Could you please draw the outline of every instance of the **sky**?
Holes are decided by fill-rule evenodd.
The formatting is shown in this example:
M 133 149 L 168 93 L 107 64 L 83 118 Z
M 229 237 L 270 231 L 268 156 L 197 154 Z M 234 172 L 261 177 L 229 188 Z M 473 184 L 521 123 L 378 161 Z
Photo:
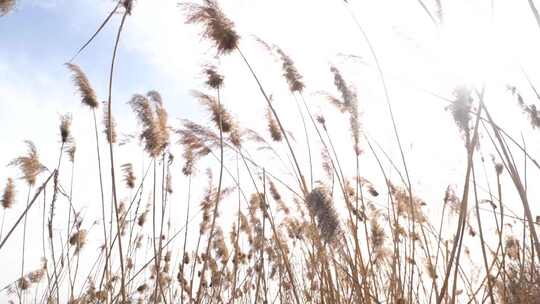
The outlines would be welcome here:
M 399 154 L 390 122 L 380 79 L 369 47 L 350 14 L 352 12 L 367 34 L 376 52 L 384 73 L 415 189 L 433 205 L 427 206 L 437 214 L 445 188 L 449 183 L 461 187 L 465 165 L 465 152 L 462 139 L 446 107 L 457 85 L 486 86 L 486 102 L 496 120 L 517 139 L 522 135 L 533 155 L 539 148 L 537 131 L 531 129 L 512 96 L 505 89 L 506 85 L 518 85 L 528 103 L 538 103 L 524 78 L 524 71 L 536 85 L 540 80 L 540 33 L 526 1 L 443 0 L 444 26 L 435 26 L 416 0 L 350 0 L 350 11 L 340 0 L 220 0 L 223 10 L 234 22 L 242 38 L 241 47 L 275 100 L 277 109 L 290 123 L 287 128 L 295 130 L 300 127 L 294 102 L 281 75 L 280 64 L 256 42 L 256 37 L 282 48 L 295 62 L 306 83 L 306 97 L 315 111 L 326 114 L 335 142 L 342 147 L 350 143 L 347 123 L 321 97 L 320 91 L 335 92 L 329 66 L 338 66 L 358 94 L 364 132 L 379 143 L 399 165 Z M 91 113 L 81 104 L 65 64 L 92 34 L 115 4 L 109 0 L 20 0 L 14 11 L 0 19 L 0 189 L 9 176 L 20 177 L 16 169 L 4 166 L 25 151 L 24 140 L 34 140 L 43 163 L 52 168 L 56 162 L 59 148 L 58 123 L 61 114 L 72 113 L 73 131 L 78 147 L 75 194 L 76 205 L 91 219 L 97 214 L 98 201 Z M 126 103 L 132 95 L 155 89 L 162 94 L 173 127 L 180 127 L 180 118 L 203 122 L 209 118 L 191 95 L 191 89 L 204 90 L 201 67 L 209 63 L 219 66 L 225 76 L 224 103 L 241 124 L 264 133 L 264 102 L 241 59 L 235 54 L 219 58 L 210 44 L 199 37 L 199 27 L 184 24 L 185 17 L 176 0 L 138 0 L 126 23 L 120 43 L 113 92 L 113 114 L 121 134 L 137 131 L 136 119 Z M 92 83 L 100 100 L 106 100 L 108 75 L 114 39 L 120 18 L 117 14 L 87 49 L 74 60 L 85 72 Z M 18 257 L 22 231 L 18 231 L 9 244 L 10 251 L 0 251 L 0 288 L 17 278 L 20 265 L 4 262 Z M 27 189 L 23 182 L 18 180 L 18 203 L 6 216 L 6 227 L 22 212 Z M 367 152 L 362 161 L 363 172 L 382 185 L 376 164 Z M 180 176 L 181 160 L 177 161 L 174 171 L 178 189 L 171 199 L 181 201 L 185 198 L 185 181 Z M 30 212 L 30 242 L 41 242 L 39 225 L 32 227 L 41 214 Z M 120 158 L 131 161 L 142 171 L 141 155 L 119 147 Z M 40 252 L 28 252 L 28 268 L 39 266 Z M 481 152 L 489 166 L 491 149 L 487 145 Z M 180 219 L 185 209 L 179 204 L 175 210 Z M 176 145 L 170 149 L 179 157 L 182 150 Z M 435 11 L 434 1 L 425 1 L 429 9 Z M 530 189 L 531 197 L 538 197 L 538 190 Z M 295 132 L 300 147 L 302 133 Z M 532 172 L 530 177 L 533 181 L 538 172 Z M 540 215 L 537 204 L 532 207 Z M 516 212 L 521 209 L 515 201 Z

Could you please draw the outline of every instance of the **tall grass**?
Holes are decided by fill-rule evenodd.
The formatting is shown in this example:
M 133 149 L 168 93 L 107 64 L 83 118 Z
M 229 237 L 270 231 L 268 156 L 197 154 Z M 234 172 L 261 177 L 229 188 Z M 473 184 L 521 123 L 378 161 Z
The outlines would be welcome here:
M 58 162 L 49 169 L 40 162 L 36 147 L 27 140 L 28 152 L 9 163 L 20 170 L 27 189 L 20 190 L 12 177 L 8 179 L 0 200 L 3 208 L 0 244 L 2 252 L 15 244 L 12 232 L 22 229 L 21 274 L 2 290 L 19 303 L 464 303 L 540 303 L 540 245 L 536 229 L 540 222 L 530 209 L 534 199 L 527 194 L 527 171 L 540 168 L 531 151 L 499 127 L 485 104 L 485 88 L 457 87 L 448 109 L 456 125 L 455 132 L 463 141 L 463 177 L 461 191 L 449 185 L 440 202 L 440 222 L 428 213 L 425 202 L 414 189 L 410 174 L 414 172 L 402 143 L 384 73 L 368 35 L 353 13 L 349 11 L 363 40 L 367 42 L 383 87 L 389 122 L 400 155 L 397 162 L 362 127 L 361 103 L 354 87 L 337 65 L 328 67 L 336 93 L 320 93 L 336 111 L 328 117 L 316 112 L 305 91 L 321 91 L 307 86 L 293 59 L 278 46 L 259 40 L 268 55 L 278 59 L 283 74 L 264 77 L 282 77 L 294 99 L 301 130 L 289 129 L 296 124 L 280 111 L 242 45 L 242 39 L 216 0 L 182 4 L 188 23 L 202 28 L 202 37 L 212 43 L 219 57 L 238 56 L 244 66 L 237 68 L 250 76 L 266 110 L 261 126 L 268 132 L 260 134 L 251 126 L 241 126 L 229 110 L 224 96 L 227 73 L 210 64 L 202 67 L 206 91 L 193 91 L 193 95 L 209 114 L 209 122 L 198 123 L 185 118 L 178 127 L 170 125 L 165 104 L 157 90 L 135 95 L 128 102 L 139 125 L 138 142 L 127 145 L 149 161 L 136 176 L 133 159 L 118 159 L 117 150 L 125 144 L 117 135 L 113 105 L 122 102 L 113 97 L 116 58 L 122 33 L 133 10 L 133 1 L 121 0 L 90 39 L 76 53 L 85 49 L 116 12 L 122 12 L 108 75 L 108 92 L 104 103 L 103 132 L 98 132 L 98 98 L 82 68 L 72 61 L 67 66 L 83 104 L 91 110 L 93 125 L 87 130 L 95 137 L 100 218 L 90 225 L 76 208 L 77 193 L 73 193 L 78 160 L 70 115 L 61 116 L 59 131 Z M 31 270 L 25 265 L 26 231 L 37 226 L 26 227 L 28 211 L 42 208 L 43 259 L 38 268 Z M 69 204 L 64 237 L 54 233 L 57 203 L 66 197 Z M 535 129 L 540 119 L 535 107 L 526 103 L 516 87 L 510 88 L 518 104 Z M 173 191 L 185 198 L 185 215 L 174 228 L 171 219 L 179 217 L 171 208 Z M 19 192 L 26 193 L 26 207 L 13 223 L 3 219 L 18 200 Z M 506 197 L 511 190 L 517 193 L 524 214 L 510 214 Z M 439 11 L 432 15 L 423 1 L 418 1 L 436 25 L 442 21 L 442 8 L 437 0 Z M 486 145 L 496 151 L 490 168 L 481 154 Z M 173 188 L 172 176 L 181 170 L 186 187 Z M 200 164 L 212 164 L 207 171 L 207 184 L 200 187 Z M 331 117 L 344 117 L 348 130 L 336 130 Z M 360 159 L 369 157 L 378 172 L 368 172 L 362 167 Z M 198 206 L 194 205 L 193 191 L 200 188 L 205 192 Z M 108 145 L 108 166 L 101 155 L 103 137 Z M 7 13 L 15 1 L 1 1 L 0 13 Z M 479 249 L 480 261 L 473 261 L 470 247 Z M 519 233 L 507 222 L 511 219 L 519 223 Z M 346 144 L 335 140 L 335 133 L 347 138 Z M 517 156 L 525 158 L 524 168 L 518 168 Z M 80 258 L 82 251 L 94 253 L 93 258 Z M 91 235 L 99 240 L 98 245 L 87 241 Z M 285 173 L 279 171 L 273 162 L 285 166 Z M 62 186 L 63 179 L 69 180 L 69 191 Z M 173 151 L 182 150 L 177 160 Z M 442 229 L 449 222 L 453 230 Z M 300 142 L 293 135 L 303 134 Z M 370 180 L 383 180 L 378 185 Z

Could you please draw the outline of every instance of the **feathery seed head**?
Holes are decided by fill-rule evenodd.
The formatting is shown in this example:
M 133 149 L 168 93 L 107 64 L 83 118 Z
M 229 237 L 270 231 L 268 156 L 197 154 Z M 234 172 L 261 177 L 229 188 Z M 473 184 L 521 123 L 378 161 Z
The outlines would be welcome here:
M 342 76 L 340 71 L 337 67 L 333 66 L 331 66 L 330 71 L 333 73 L 334 77 L 334 84 L 342 96 L 342 103 L 344 108 L 347 109 L 351 107 L 354 102 L 354 99 L 356 99 L 356 94 L 349 87 Z
M 45 270 L 46 269 L 42 268 L 31 272 L 27 275 L 28 279 L 31 283 L 38 283 L 41 281 L 45 274 Z
M 271 137 L 274 141 L 278 142 L 282 140 L 282 134 L 277 122 L 273 115 L 272 111 L 268 108 L 267 107 L 266 115 L 269 133 L 270 133 Z
M 133 8 L 133 0 L 122 0 L 122 5 L 126 11 L 127 14 L 130 16 Z
M 139 94 L 135 94 L 129 102 L 133 110 L 137 115 L 139 122 L 143 128 L 142 132 L 140 136 L 145 142 L 145 150 L 153 157 L 160 155 L 164 150 L 168 144 L 169 138 L 169 130 L 167 124 L 168 115 L 164 107 L 160 94 L 156 91 L 149 91 L 146 96 Z
M 337 239 L 336 237 L 340 232 L 339 220 L 336 212 L 333 206 L 333 203 L 328 189 L 324 186 L 319 186 L 315 188 L 307 195 L 306 200 L 308 209 L 313 216 L 317 219 L 319 229 L 322 239 L 328 243 L 332 243 Z
M 210 88 L 214 89 L 218 89 L 222 87 L 224 79 L 224 77 L 218 72 L 216 67 L 212 65 L 209 65 L 205 67 L 203 71 L 207 78 L 206 82 L 205 82 Z
M 0 0 L 0 17 L 5 15 L 11 11 L 15 5 L 15 0 Z
M 471 119 L 470 112 L 472 105 L 471 89 L 464 86 L 460 86 L 454 90 L 455 99 L 449 107 L 452 113 L 454 119 L 458 127 L 465 135 L 469 135 L 469 123 Z
M 233 127 L 234 123 L 232 117 L 229 112 L 225 109 L 221 103 L 218 103 L 217 99 L 207 94 L 197 91 L 193 91 L 192 93 L 199 101 L 202 105 L 206 106 L 208 110 L 212 115 L 212 120 L 219 130 L 221 124 L 221 128 L 224 133 L 230 132 Z
M 375 216 L 371 221 L 371 239 L 374 252 L 375 251 L 381 250 L 384 244 L 386 237 L 384 230 L 380 224 Z
M 71 114 L 65 114 L 61 116 L 60 128 L 60 132 L 61 138 L 62 143 L 67 143 L 71 138 L 71 132 L 70 127 L 71 129 L 72 118 Z
M 356 93 L 353 88 L 349 87 L 342 76 L 340 70 L 334 66 L 331 66 L 330 70 L 334 75 L 334 83 L 339 92 L 341 93 L 343 101 L 339 101 L 339 100 L 327 94 L 327 98 L 339 108 L 343 112 L 348 112 L 350 115 L 349 122 L 350 120 L 350 126 L 351 134 L 353 138 L 354 146 L 354 152 L 358 155 L 362 152 L 359 145 L 360 137 L 360 114 L 358 110 L 358 102 Z
M 113 116 L 109 114 L 108 102 L 104 100 L 103 105 L 103 119 L 104 129 L 103 131 L 106 136 L 107 140 L 107 142 L 112 143 L 116 143 L 117 137 L 116 128 L 116 124 Z
M 497 163 L 496 165 L 495 163 L 495 168 L 497 175 L 501 175 L 503 172 L 504 167 L 502 163 Z
M 229 19 L 228 19 L 219 6 L 216 0 L 204 0 L 202 5 L 191 3 L 182 4 L 187 14 L 186 24 L 199 24 L 203 26 L 202 37 L 210 40 L 215 46 L 217 48 L 218 54 L 228 54 L 237 48 L 240 37 L 234 29 L 234 23 Z
M 34 185 L 36 181 L 37 177 L 41 172 L 45 170 L 45 167 L 40 163 L 38 154 L 35 145 L 30 141 L 25 141 L 28 151 L 26 156 L 22 156 L 17 158 L 13 160 L 8 164 L 11 166 L 17 166 L 22 171 L 23 177 L 29 185 Z
M 8 178 L 8 180 L 2 196 L 1 202 L 2 206 L 4 209 L 8 209 L 12 207 L 14 203 L 15 199 L 15 186 L 12 178 Z
M 24 277 L 21 277 L 17 282 L 18 287 L 23 291 L 29 289 L 31 285 L 30 281 Z
M 133 171 L 133 167 L 131 163 L 126 163 L 121 166 L 124 174 L 124 180 L 128 188 L 133 189 L 135 186 L 135 182 L 136 178 Z
M 78 253 L 86 243 L 87 233 L 87 231 L 83 229 L 78 231 L 71 236 L 69 240 L 70 245 L 75 246 L 75 252 Z
M 72 140 L 69 140 L 65 149 L 65 151 L 67 154 L 69 158 L 69 161 L 73 163 L 75 159 L 76 150 L 77 150 L 76 144 L 73 138 L 70 139 Z
M 98 104 L 95 92 L 86 76 L 79 66 L 71 63 L 66 63 L 66 65 L 71 71 L 73 75 L 73 80 L 82 97 L 82 103 L 94 109 L 98 107 L 99 103 Z
M 291 92 L 302 92 L 305 86 L 302 80 L 302 77 L 296 68 L 291 58 L 286 54 L 278 47 L 275 48 L 280 57 L 282 61 L 283 76 L 286 78 L 289 88 Z

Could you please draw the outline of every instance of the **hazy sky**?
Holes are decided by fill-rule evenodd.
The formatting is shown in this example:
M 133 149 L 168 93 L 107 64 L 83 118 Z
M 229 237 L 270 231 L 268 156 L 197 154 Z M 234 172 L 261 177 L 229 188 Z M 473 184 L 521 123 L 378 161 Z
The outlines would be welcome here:
M 350 0 L 350 7 L 370 38 L 386 75 L 398 124 L 407 155 L 414 185 L 428 201 L 433 201 L 431 209 L 437 211 L 447 184 L 456 184 L 461 187 L 465 157 L 462 141 L 449 113 L 445 109 L 448 103 L 430 93 L 450 99 L 453 88 L 462 84 L 487 87 L 486 103 L 495 110 L 493 116 L 518 139 L 521 131 L 532 154 L 539 152 L 538 133 L 531 130 L 515 101 L 505 89 L 506 84 L 519 85 L 528 103 L 536 103 L 521 70 L 522 65 L 534 84 L 540 83 L 540 33 L 526 1 L 442 0 L 444 24 L 436 28 L 416 0 Z M 44 164 L 54 168 L 59 148 L 58 123 L 60 114 L 72 113 L 74 119 L 73 132 L 80 151 L 76 159 L 75 204 L 94 220 L 98 205 L 93 132 L 90 112 L 81 105 L 64 64 L 90 36 L 115 4 L 109 0 L 20 0 L 16 10 L 0 19 L 0 190 L 9 176 L 19 177 L 17 170 L 3 166 L 24 152 L 23 140 L 29 139 L 35 142 Z M 336 142 L 348 147 L 349 137 L 346 121 L 333 114 L 317 92 L 323 90 L 334 92 L 329 66 L 337 65 L 357 91 L 365 133 L 376 139 L 399 164 L 399 159 L 378 74 L 366 43 L 341 0 L 220 0 L 224 10 L 235 23 L 242 38 L 241 46 L 275 99 L 277 108 L 297 123 L 294 101 L 281 77 L 280 65 L 255 42 L 254 35 L 279 46 L 294 60 L 305 79 L 308 99 L 316 111 L 327 113 L 332 130 L 338 130 L 334 134 Z M 214 48 L 198 37 L 198 27 L 184 24 L 184 16 L 176 0 L 138 0 L 126 25 L 120 44 L 113 94 L 113 111 L 121 134 L 136 131 L 135 119 L 126 103 L 132 94 L 155 89 L 162 94 L 173 127 L 180 127 L 180 117 L 204 122 L 207 118 L 190 94 L 190 90 L 202 88 L 201 65 L 208 63 L 218 64 L 225 76 L 224 102 L 242 124 L 264 132 L 264 104 L 250 75 L 236 53 L 216 60 Z M 120 18 L 119 14 L 75 61 L 87 74 L 101 100 L 106 100 L 107 78 L 114 38 Z M 6 261 L 17 260 L 21 236 L 18 232 L 10 241 L 10 251 L 0 251 L 0 288 L 16 278 L 20 265 Z M 6 227 L 22 212 L 27 189 L 22 182 L 18 182 L 18 205 L 6 215 Z M 41 242 L 40 214 L 34 211 L 31 215 L 30 242 Z M 177 161 L 174 174 L 178 189 L 171 200 L 183 200 L 185 183 L 180 176 L 181 160 Z M 372 158 L 363 158 L 366 175 L 379 176 Z M 28 270 L 39 265 L 40 249 L 29 253 Z M 120 151 L 130 162 L 140 162 L 141 155 Z M 491 146 L 482 151 L 490 167 Z M 434 13 L 434 1 L 424 0 Z M 531 188 L 531 197 L 538 197 L 538 191 Z M 176 146 L 171 150 L 179 156 L 180 148 Z M 184 208 L 177 207 L 179 218 Z M 297 140 L 301 142 L 301 132 L 297 132 Z M 290 129 L 300 126 L 291 122 Z M 540 209 L 535 203 L 536 215 Z

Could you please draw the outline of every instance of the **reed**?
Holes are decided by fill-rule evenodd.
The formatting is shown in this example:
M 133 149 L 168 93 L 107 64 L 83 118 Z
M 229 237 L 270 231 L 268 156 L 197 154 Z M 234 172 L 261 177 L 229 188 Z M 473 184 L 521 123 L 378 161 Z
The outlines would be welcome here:
M 9 163 L 21 176 L 7 179 L 0 197 L 3 212 L 0 233 L 0 252 L 15 248 L 14 231 L 22 230 L 21 270 L 2 291 L 19 303 L 297 303 L 539 303 L 538 285 L 540 281 L 540 247 L 537 230 L 540 218 L 534 211 L 530 174 L 540 168 L 525 139 L 517 140 L 497 124 L 486 103 L 488 88 L 457 86 L 452 97 L 446 99 L 449 119 L 453 119 L 463 158 L 462 179 L 458 185 L 442 185 L 440 201 L 425 201 L 415 186 L 417 181 L 428 177 L 411 178 L 417 167 L 408 162 L 416 151 L 406 149 L 385 74 L 369 35 L 347 1 L 342 2 L 367 46 L 381 84 L 387 116 L 380 119 L 389 125 L 397 159 L 371 135 L 365 117 L 370 110 L 362 98 L 361 87 L 340 63 L 327 66 L 329 92 L 311 86 L 308 76 L 282 48 L 257 38 L 264 51 L 262 58 L 276 64 L 276 74 L 256 69 L 255 61 L 250 61 L 238 29 L 216 0 L 180 4 L 186 16 L 185 22 L 200 29 L 201 38 L 210 44 L 219 64 L 201 66 L 202 88 L 190 92 L 208 116 L 198 121 L 183 117 L 178 124 L 170 118 L 178 113 L 169 113 L 169 101 L 156 90 L 135 94 L 126 102 L 133 112 L 125 114 L 137 122 L 137 131 L 125 137 L 116 108 L 122 101 L 113 98 L 115 69 L 120 40 L 129 16 L 136 13 L 136 1 L 120 0 L 115 5 L 100 26 L 66 65 L 81 104 L 90 110 L 93 123 L 88 129 L 95 138 L 95 172 L 81 172 L 79 152 L 72 124 L 76 118 L 69 114 L 61 115 L 53 148 L 58 160 L 46 169 L 32 141 L 26 141 L 27 151 Z M 73 62 L 111 20 L 121 17 L 107 76 L 106 98 L 100 99 L 82 68 Z M 221 62 L 236 54 L 252 82 L 245 85 L 258 92 L 264 110 L 257 125 L 243 125 L 232 104 L 243 99 L 226 86 L 236 77 Z M 521 111 L 533 130 L 540 127 L 540 115 L 521 87 L 509 86 L 516 112 Z M 79 193 L 82 173 L 100 182 L 91 198 L 100 210 L 98 218 L 86 218 Z M 43 258 L 38 265 L 29 265 L 27 250 L 37 250 L 36 244 L 27 244 L 26 235 L 41 229 Z M 436 27 L 443 25 L 443 2 L 435 0 L 433 12 L 426 1 L 417 1 Z M 272 77 L 283 83 L 288 98 L 275 98 L 267 85 Z M 31 211 L 42 215 L 42 227 L 27 222 Z M 16 2 L 0 0 L 0 15 L 7 14 Z M 102 160 L 100 141 L 106 140 L 109 162 Z M 509 193 L 515 192 L 520 210 L 514 212 Z M 57 214 L 61 205 L 66 207 L 67 214 Z M 59 224 L 61 216 L 67 216 L 67 225 Z M 98 127 L 97 112 L 102 114 L 102 125 Z M 494 151 L 489 164 L 486 151 Z M 142 161 L 125 155 L 142 155 Z M 537 10 L 530 0 L 534 17 Z M 18 201 L 26 199 L 25 207 Z

